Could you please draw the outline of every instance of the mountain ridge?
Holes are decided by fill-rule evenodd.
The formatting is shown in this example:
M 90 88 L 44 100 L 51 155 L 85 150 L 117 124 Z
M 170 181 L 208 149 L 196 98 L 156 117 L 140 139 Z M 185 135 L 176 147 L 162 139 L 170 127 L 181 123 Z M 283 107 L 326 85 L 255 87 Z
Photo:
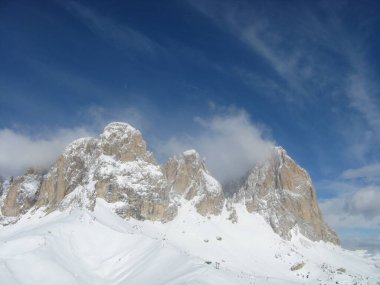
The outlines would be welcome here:
M 316 241 L 320 240 L 339 244 L 339 240 L 335 233 L 324 222 L 316 200 L 316 191 L 307 172 L 296 164 L 281 147 L 275 147 L 269 158 L 261 164 L 254 166 L 244 177 L 234 190 L 235 195 L 229 197 L 219 182 L 209 172 L 205 162 L 195 150 L 190 150 L 171 158 L 163 165 L 158 165 L 152 153 L 148 149 L 140 131 L 126 123 L 114 122 L 107 125 L 101 135 L 96 138 L 84 138 L 76 140 L 69 145 L 45 175 L 31 173 L 18 177 L 3 190 L 1 210 L 4 220 L 13 222 L 28 211 L 43 209 L 46 213 L 78 206 L 94 210 L 97 197 L 115 205 L 114 212 L 125 219 L 130 219 L 158 221 L 165 223 L 174 219 L 183 199 L 194 207 L 201 216 L 220 215 L 224 210 L 231 213 L 231 221 L 238 222 L 239 218 L 236 214 L 235 208 L 236 204 L 244 204 L 249 213 L 258 213 L 264 217 L 275 233 L 288 240 L 292 239 L 292 232 L 296 227 L 305 237 Z M 26 187 L 32 181 L 35 188 Z

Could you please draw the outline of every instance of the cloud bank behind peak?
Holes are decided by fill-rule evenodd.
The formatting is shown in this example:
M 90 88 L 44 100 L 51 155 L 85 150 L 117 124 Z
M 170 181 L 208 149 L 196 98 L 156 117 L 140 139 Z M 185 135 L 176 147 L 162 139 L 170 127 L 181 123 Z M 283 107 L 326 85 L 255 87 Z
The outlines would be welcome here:
M 265 129 L 261 126 L 254 124 L 250 119 L 248 113 L 243 110 L 229 109 L 225 112 L 219 113 L 207 118 L 196 117 L 194 120 L 200 128 L 200 131 L 194 134 L 185 134 L 181 136 L 173 136 L 159 147 L 158 152 L 160 156 L 172 156 L 191 148 L 195 149 L 206 159 L 207 165 L 212 174 L 222 182 L 226 182 L 241 177 L 250 167 L 266 158 L 269 153 L 274 146 L 274 142 L 269 139 L 265 138 Z
M 211 115 L 207 117 L 195 117 L 190 125 L 186 126 L 186 132 L 181 133 L 171 130 L 169 125 L 166 134 L 158 133 L 151 134 L 152 128 L 146 128 L 151 118 L 144 117 L 143 112 L 137 108 L 124 109 L 123 115 L 109 115 L 108 109 L 100 108 L 92 108 L 86 112 L 92 121 L 75 127 L 28 134 L 18 130 L 10 129 L 0 129 L 0 175 L 7 177 L 21 175 L 30 167 L 41 169 L 46 169 L 50 167 L 70 142 L 81 137 L 96 136 L 105 125 L 112 121 L 124 121 L 132 124 L 141 130 L 150 148 L 161 163 L 165 163 L 169 157 L 179 154 L 188 149 L 196 149 L 205 160 L 211 174 L 223 183 L 240 177 L 255 164 L 265 159 L 275 144 L 266 134 L 268 130 L 263 126 L 252 122 L 248 113 L 242 109 L 230 107 L 214 107 Z M 145 122 L 140 123 L 143 116 Z
M 39 169 L 44 169 L 50 166 L 69 143 L 78 138 L 94 135 L 84 128 L 78 127 L 79 128 L 67 129 L 60 129 L 52 133 L 41 136 L 34 137 L 11 129 L 0 129 L 0 174 L 6 177 L 20 175 L 28 168 L 33 167 Z

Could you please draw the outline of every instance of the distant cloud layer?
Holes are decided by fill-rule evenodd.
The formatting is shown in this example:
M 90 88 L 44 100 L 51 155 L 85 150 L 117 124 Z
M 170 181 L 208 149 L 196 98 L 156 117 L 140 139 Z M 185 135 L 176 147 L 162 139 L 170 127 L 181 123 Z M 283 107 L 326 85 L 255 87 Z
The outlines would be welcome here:
M 378 184 L 380 177 L 380 165 L 376 162 L 375 164 L 367 165 L 360 168 L 344 170 L 341 176 L 341 180 L 338 182 L 333 182 L 327 187 L 333 190 L 338 190 L 336 198 L 323 202 L 322 205 L 325 209 L 329 220 L 335 227 L 340 228 L 351 227 L 356 224 L 359 227 L 380 228 L 380 208 L 378 204 L 380 200 L 380 187 Z M 353 219 L 357 221 L 359 219 L 361 222 L 352 223 Z
M 333 183 L 332 188 L 342 188 L 337 196 L 333 198 L 324 200 L 319 203 L 327 223 L 335 229 L 344 234 L 342 238 L 343 245 L 352 248 L 364 248 L 373 251 L 379 250 L 380 240 L 380 236 L 376 237 L 363 235 L 363 233 L 369 230 L 374 231 L 378 231 L 380 227 L 380 209 L 378 204 L 380 200 L 380 186 L 361 186 L 354 182 L 347 182 Z
M 373 204 L 365 202 L 367 204 L 365 205 L 360 201 L 356 200 L 358 196 L 349 195 L 345 197 L 334 198 L 322 201 L 320 204 L 320 206 L 324 214 L 324 217 L 330 226 L 335 229 L 343 231 L 344 230 L 353 228 L 358 229 L 377 229 L 379 222 L 379 216 L 373 216 L 369 219 L 367 215 L 357 211 L 364 209 L 367 213 L 371 209 L 373 209 Z M 359 203 L 359 204 L 352 207 L 352 203 Z M 363 193 L 358 193 L 358 195 L 365 195 L 365 193 L 361 192 Z M 365 201 L 369 201 L 366 198 Z M 377 197 L 379 196 L 377 192 Z

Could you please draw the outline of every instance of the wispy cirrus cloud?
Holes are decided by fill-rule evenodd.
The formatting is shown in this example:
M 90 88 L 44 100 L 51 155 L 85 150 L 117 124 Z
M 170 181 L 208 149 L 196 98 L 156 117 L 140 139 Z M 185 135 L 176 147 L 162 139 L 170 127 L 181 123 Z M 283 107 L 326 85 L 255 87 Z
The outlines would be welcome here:
M 368 70 L 364 70 L 360 67 L 355 67 L 357 68 L 356 72 L 349 77 L 347 87 L 347 96 L 349 97 L 352 108 L 353 108 L 362 114 L 366 120 L 369 126 L 375 133 L 376 137 L 380 138 L 380 112 L 378 96 L 380 95 L 380 93 L 378 90 L 379 84 L 369 80 L 370 76 Z
M 269 11 L 263 12 L 266 8 L 261 6 L 257 8 L 254 4 L 247 2 L 240 2 L 237 4 L 231 1 L 211 1 L 207 2 L 194 0 L 190 0 L 191 5 L 207 17 L 213 20 L 222 29 L 227 31 L 251 48 L 253 52 L 261 57 L 275 72 L 278 77 L 271 81 L 271 85 L 281 85 L 281 88 L 286 88 L 288 92 L 277 92 L 286 100 L 292 102 L 300 102 L 298 98 L 303 98 L 315 95 L 307 89 L 305 85 L 305 81 L 313 82 L 316 78 L 320 79 L 323 74 L 321 74 L 322 66 L 315 63 L 319 60 L 315 56 L 315 50 L 308 42 L 306 37 L 314 27 L 308 27 L 306 32 L 298 28 L 298 34 L 302 33 L 302 40 L 294 36 L 294 30 L 285 30 L 278 21 L 272 21 L 267 16 Z M 243 78 L 244 82 L 247 82 L 248 75 L 252 77 L 252 71 L 240 67 L 235 69 Z M 268 78 L 263 77 L 260 73 L 254 76 L 259 77 L 268 83 Z
M 296 1 L 292 6 L 284 5 L 284 14 L 279 13 L 280 8 L 275 9 L 269 4 L 247 2 L 221 1 L 209 1 L 189 0 L 190 4 L 222 29 L 227 31 L 233 36 L 250 47 L 255 54 L 261 56 L 275 72 L 279 78 L 273 78 L 264 77 L 255 71 L 240 67 L 234 69 L 242 77 L 243 82 L 253 84 L 257 86 L 261 84 L 258 78 L 275 88 L 275 92 L 291 102 L 299 102 L 308 97 L 317 97 L 321 94 L 341 95 L 346 97 L 350 102 L 351 108 L 360 113 L 367 121 L 374 130 L 380 129 L 380 114 L 378 98 L 380 88 L 372 73 L 370 63 L 366 57 L 367 36 L 365 27 L 357 30 L 347 30 L 344 20 L 344 4 L 336 5 L 327 4 L 322 1 L 315 3 L 323 17 L 316 15 L 316 10 Z M 289 14 L 294 14 L 294 18 L 289 18 Z M 366 25 L 371 23 L 369 18 Z
M 162 51 L 163 49 L 159 44 L 147 36 L 125 24 L 120 24 L 111 19 L 76 1 L 70 1 L 68 2 L 61 2 L 64 7 L 71 13 L 79 19 L 95 34 L 114 45 L 119 49 L 132 50 L 139 53 L 143 53 L 154 57 L 158 51 Z

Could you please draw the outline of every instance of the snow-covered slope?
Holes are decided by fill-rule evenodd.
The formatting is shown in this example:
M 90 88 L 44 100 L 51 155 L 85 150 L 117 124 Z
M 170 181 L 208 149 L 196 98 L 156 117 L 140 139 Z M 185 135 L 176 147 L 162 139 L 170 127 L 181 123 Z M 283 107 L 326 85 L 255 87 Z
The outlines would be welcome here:
M 108 125 L 99 137 L 79 139 L 70 144 L 45 175 L 31 171 L 22 176 L 3 182 L 0 191 L 0 274 L 0 284 L 285 284 L 293 283 L 328 284 L 377 284 L 380 280 L 379 260 L 364 253 L 346 251 L 338 246 L 339 240 L 334 231 L 325 224 L 317 203 L 316 193 L 308 173 L 289 157 L 284 149 L 276 147 L 268 159 L 253 167 L 233 188 L 223 188 L 207 169 L 205 162 L 194 149 L 173 157 L 163 166 L 158 165 L 148 150 L 140 132 L 128 124 L 115 122 Z
M 83 208 L 62 212 L 57 211 L 41 218 L 43 213 L 27 214 L 17 223 L 0 229 L 0 268 L 1 284 L 135 284 L 227 284 L 377 284 L 380 280 L 380 257 L 365 257 L 364 253 L 347 251 L 337 246 L 320 242 L 312 242 L 299 235 L 291 241 L 287 241 L 274 234 L 271 228 L 261 216 L 248 213 L 244 207 L 238 208 L 239 223 L 233 224 L 227 220 L 228 212 L 224 210 L 220 216 L 213 216 L 209 218 L 199 215 L 189 201 L 183 199 L 181 208 L 174 220 L 165 224 L 160 222 L 131 220 L 125 221 L 111 211 L 115 204 L 109 204 L 102 199 L 98 199 L 93 212 Z M 292 272 L 291 267 L 303 263 L 303 268 Z M 216 270 L 217 261 L 220 265 Z

